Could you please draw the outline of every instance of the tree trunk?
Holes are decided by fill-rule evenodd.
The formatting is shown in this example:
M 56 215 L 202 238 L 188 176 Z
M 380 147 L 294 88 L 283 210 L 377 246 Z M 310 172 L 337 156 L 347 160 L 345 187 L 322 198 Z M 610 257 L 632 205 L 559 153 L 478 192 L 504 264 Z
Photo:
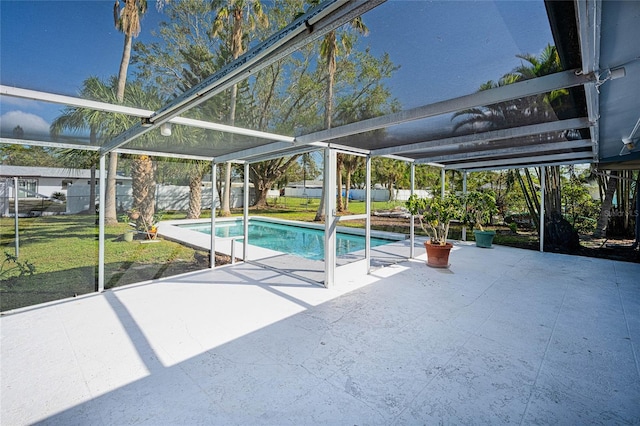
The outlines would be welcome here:
M 187 215 L 187 219 L 199 219 L 201 212 L 202 190 L 202 178 L 199 174 L 191 177 L 189 181 L 189 186 L 190 190 L 189 195 L 189 206 Z
M 230 211 L 231 184 L 232 164 L 228 161 L 225 165 L 225 174 L 222 203 L 220 211 L 220 216 L 227 217 L 225 216 L 230 216 L 231 212 Z
M 593 234 L 593 237 L 600 238 L 605 236 L 608 223 L 614 195 L 617 188 L 617 179 L 618 172 L 614 170 L 610 172 L 608 179 L 606 181 L 606 186 L 604 199 L 602 203 L 600 212 L 596 228 Z
M 524 169 L 525 171 L 525 176 L 527 177 L 527 181 L 531 187 L 531 192 L 529 189 L 520 172 L 518 171 L 516 175 L 525 199 L 529 213 L 531 217 L 538 232 L 539 232 L 540 228 L 539 217 L 539 207 L 535 193 L 535 189 L 531 178 L 528 169 Z
M 327 85 L 325 93 L 325 129 L 330 129 L 332 124 L 332 110 L 333 92 L 336 68 L 336 58 L 335 54 L 336 36 L 335 31 L 330 31 L 325 37 L 330 50 L 327 55 Z M 325 195 L 323 186 L 320 202 L 314 221 L 322 221 L 324 217 L 324 201 Z M 327 165 L 325 163 L 325 169 L 323 172 L 323 181 L 327 175 L 326 170 Z
M 134 161 L 132 167 L 132 183 L 133 205 L 140 213 L 140 217 L 137 224 L 147 231 L 154 224 L 155 204 L 155 184 L 154 165 L 151 157 L 144 155 L 140 155 Z
M 118 79 L 117 94 L 116 94 L 118 102 L 121 103 L 124 101 L 124 93 L 126 84 L 128 67 L 130 60 L 130 56 L 133 36 L 125 34 L 123 52 L 119 69 Z
M 113 225 L 117 224 L 116 199 L 116 180 L 117 170 L 118 154 L 112 151 L 109 155 L 109 161 L 105 194 L 105 225 Z
M 327 169 L 329 166 L 325 160 L 323 168 L 323 185 L 320 198 L 319 207 L 314 218 L 314 221 L 324 221 L 325 188 L 324 183 L 326 181 L 328 173 Z
M 265 186 L 258 186 L 254 184 L 255 193 L 256 197 L 256 201 L 254 205 L 256 207 L 262 208 L 267 206 L 267 196 L 270 188 Z
M 95 200 L 96 196 L 96 163 L 92 159 L 90 169 L 90 192 L 89 197 L 88 210 L 89 214 L 95 214 L 96 210 L 96 204 Z M 95 128 L 96 127 L 92 125 L 90 129 L 90 143 L 93 145 L 97 144 L 97 133 Z
M 349 198 L 350 194 L 351 178 L 351 171 L 347 170 L 346 178 L 345 199 L 344 201 L 345 205 L 345 211 L 349 211 Z
M 338 152 L 336 156 L 337 160 L 336 162 L 337 184 L 338 189 L 337 200 L 337 204 L 336 208 L 338 212 L 342 212 L 345 210 L 343 198 L 342 193 L 343 183 L 342 172 L 343 166 L 344 154 Z
M 90 189 L 88 209 L 90 214 L 95 214 L 96 208 L 96 204 L 95 200 L 96 196 L 96 183 L 95 185 L 96 177 L 96 165 L 92 164 L 90 168 Z
M 553 166 L 551 167 L 545 167 L 544 170 L 546 180 L 545 191 L 545 217 L 550 218 L 555 215 L 557 216 L 561 216 L 562 208 L 561 200 L 560 175 L 560 170 L 559 166 Z
M 243 52 L 242 39 L 243 9 L 236 7 L 233 11 L 233 24 L 231 46 L 232 56 L 235 61 Z M 231 179 L 232 167 L 231 163 L 227 161 L 225 169 L 225 185 L 220 213 L 220 216 L 230 216 Z M 231 89 L 230 102 L 229 125 L 233 126 L 235 125 L 237 97 L 238 89 L 237 84 L 234 84 Z M 233 134 L 231 134 L 231 144 L 233 144 Z
M 118 153 L 111 152 L 109 158 L 109 169 L 107 177 L 105 196 L 105 225 L 111 225 L 117 224 L 116 176 L 117 172 Z M 122 57 L 119 69 L 117 91 L 116 95 L 118 103 L 123 103 L 124 99 L 124 94 L 126 82 L 132 42 L 132 36 L 125 34 L 124 44 Z

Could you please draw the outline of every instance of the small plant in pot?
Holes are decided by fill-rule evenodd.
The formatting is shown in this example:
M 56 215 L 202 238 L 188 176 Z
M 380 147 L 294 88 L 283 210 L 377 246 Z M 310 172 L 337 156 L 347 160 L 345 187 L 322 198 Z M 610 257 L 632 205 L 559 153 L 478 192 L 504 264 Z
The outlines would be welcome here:
M 430 239 L 424 244 L 427 252 L 427 266 L 446 268 L 449 266 L 448 260 L 450 251 L 453 245 L 447 242 L 448 234 L 451 220 L 460 219 L 462 215 L 461 204 L 459 198 L 453 195 L 449 195 L 445 197 L 421 198 L 414 194 L 410 196 L 405 205 L 410 213 L 418 218 L 422 230 L 429 235 Z
M 139 219 L 140 215 L 140 211 L 136 208 L 131 208 L 127 213 L 130 220 L 135 221 Z
M 477 247 L 488 248 L 492 246 L 493 239 L 495 235 L 495 231 L 491 230 L 485 230 L 482 224 L 489 224 L 492 216 L 496 211 L 496 201 L 494 196 L 491 192 L 474 191 L 467 194 L 465 198 L 465 212 L 464 221 L 470 225 L 474 230 L 474 235 Z

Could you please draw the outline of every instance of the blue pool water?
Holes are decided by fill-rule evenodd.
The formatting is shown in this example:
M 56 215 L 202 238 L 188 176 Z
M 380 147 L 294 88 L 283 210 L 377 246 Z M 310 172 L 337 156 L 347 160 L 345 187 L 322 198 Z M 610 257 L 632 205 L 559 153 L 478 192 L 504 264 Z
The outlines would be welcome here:
M 249 244 L 314 260 L 324 260 L 324 231 L 322 230 L 250 219 L 248 228 Z M 338 256 L 365 249 L 365 237 L 361 236 L 343 233 L 337 233 L 336 252 Z M 242 221 L 216 222 L 216 237 L 243 237 L 243 226 Z M 207 224 L 187 224 L 179 226 L 191 230 L 211 234 L 211 225 Z M 373 247 L 393 242 L 395 240 L 376 238 L 370 238 L 372 248 Z

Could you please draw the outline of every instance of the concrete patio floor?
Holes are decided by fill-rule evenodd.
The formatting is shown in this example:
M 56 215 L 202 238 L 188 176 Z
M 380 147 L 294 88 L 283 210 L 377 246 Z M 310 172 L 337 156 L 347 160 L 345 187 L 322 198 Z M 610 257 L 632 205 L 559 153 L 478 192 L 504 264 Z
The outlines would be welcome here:
M 640 424 L 640 265 L 501 247 L 481 249 L 459 242 L 452 253 L 450 270 L 431 269 L 424 264 L 424 256 L 376 270 L 373 274 L 340 272 L 336 288 L 327 289 L 250 264 L 239 264 L 126 287 L 10 313 L 1 317 L 1 425 L 31 424 L 146 425 L 244 424 L 292 425 L 313 424 L 359 425 L 416 424 Z

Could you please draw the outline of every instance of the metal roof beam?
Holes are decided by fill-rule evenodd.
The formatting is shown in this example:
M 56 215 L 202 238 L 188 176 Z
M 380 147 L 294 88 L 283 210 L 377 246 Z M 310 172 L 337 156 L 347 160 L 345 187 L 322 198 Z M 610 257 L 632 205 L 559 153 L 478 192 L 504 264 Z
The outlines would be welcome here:
M 124 148 L 119 148 L 113 151 L 115 152 L 124 154 L 139 155 L 147 155 L 155 157 L 162 157 L 182 159 L 191 160 L 206 161 L 211 162 L 213 157 L 207 156 L 174 153 L 158 151 L 154 151 L 140 150 Z
M 427 152 L 444 146 L 474 144 L 483 141 L 501 140 L 529 136 L 542 133 L 556 132 L 587 127 L 590 124 L 588 118 L 577 118 L 519 127 L 473 134 L 437 140 L 427 141 L 378 149 L 372 151 L 372 155 L 403 154 L 407 154 L 413 152 Z
M 601 17 L 602 8 L 601 1 L 591 0 L 585 1 L 575 1 L 577 23 L 582 63 L 582 69 L 584 74 L 593 73 L 598 73 L 600 65 L 600 39 Z M 597 161 L 599 154 L 599 125 L 598 120 L 600 115 L 599 104 L 599 95 L 597 87 L 599 80 L 599 75 L 597 80 L 584 86 L 588 114 L 591 124 L 590 128 L 593 145 L 592 151 L 594 160 Z
M 496 160 L 490 160 L 455 164 L 449 165 L 445 164 L 446 169 L 472 170 L 480 168 L 493 169 L 508 168 L 507 165 L 513 168 L 532 167 L 525 164 L 529 163 L 542 164 L 549 162 L 566 162 L 579 160 L 584 162 L 588 162 L 592 159 L 590 150 L 586 152 L 580 152 L 553 154 L 515 158 Z
M 70 149 L 74 149 L 92 151 L 97 151 L 101 148 L 96 145 L 87 145 L 68 143 L 61 143 L 49 141 L 42 141 L 26 139 L 0 138 L 0 143 L 19 145 L 37 146 Z
M 102 152 L 112 151 L 211 98 L 302 47 L 366 12 L 384 2 L 386 0 L 371 0 L 364 2 L 353 0 L 326 0 L 305 14 L 299 17 L 286 27 L 250 50 L 205 80 L 193 87 L 148 118 L 128 129 L 103 146 Z
M 396 155 L 385 155 L 382 157 L 387 158 L 397 160 L 410 163 L 415 162 L 416 160 L 412 158 Z
M 285 151 L 280 152 L 276 152 L 266 153 L 264 155 L 246 158 L 243 162 L 255 163 L 259 162 L 272 160 L 284 157 L 302 154 L 309 152 L 318 150 L 320 148 L 316 147 L 307 145 L 303 145 L 296 148 L 291 148 Z
M 425 157 L 424 159 L 416 160 L 416 163 L 441 162 L 452 162 L 472 159 L 491 158 L 510 155 L 527 154 L 534 154 L 538 153 L 541 155 L 546 152 L 583 148 L 590 148 L 592 143 L 590 139 L 577 140 L 526 145 L 498 149 L 451 154 L 429 157 Z
M 577 159 L 579 160 L 539 163 L 523 165 L 513 165 L 497 167 L 492 167 L 492 166 L 480 168 L 468 169 L 464 169 L 464 171 L 469 172 L 489 171 L 502 170 L 514 169 L 529 168 L 541 167 L 554 166 L 564 166 L 576 164 L 587 164 L 591 162 L 590 159 Z
M 216 163 L 221 163 L 229 161 L 244 160 L 253 157 L 271 153 L 275 151 L 283 150 L 292 147 L 292 144 L 284 142 L 276 142 L 254 147 L 218 156 L 214 158 Z
M 153 113 L 153 111 L 144 109 L 125 106 L 67 96 L 1 85 L 0 86 L 0 95 L 46 102 L 112 113 L 118 113 L 143 118 L 149 118 Z M 293 143 L 296 138 L 287 136 L 238 127 L 182 117 L 175 117 L 168 121 L 173 124 L 182 125 L 204 129 L 224 132 L 259 138 Z
M 439 102 L 396 113 L 374 118 L 305 135 L 295 138 L 298 143 L 306 143 L 320 141 L 325 141 L 378 129 L 386 128 L 393 125 L 453 112 L 497 103 L 565 88 L 582 85 L 595 80 L 595 76 L 591 74 L 584 74 L 579 70 L 570 70 L 491 89 L 477 92 L 473 94 Z
M 93 151 L 99 151 L 100 147 L 96 145 L 85 145 L 68 143 L 64 143 L 48 141 L 43 141 L 23 139 L 0 138 L 0 143 L 19 145 L 37 146 L 57 148 Z M 211 157 L 163 152 L 149 151 L 148 150 L 124 149 L 121 148 L 113 151 L 124 154 L 141 155 L 147 155 L 161 157 L 178 158 L 196 160 L 213 161 Z

